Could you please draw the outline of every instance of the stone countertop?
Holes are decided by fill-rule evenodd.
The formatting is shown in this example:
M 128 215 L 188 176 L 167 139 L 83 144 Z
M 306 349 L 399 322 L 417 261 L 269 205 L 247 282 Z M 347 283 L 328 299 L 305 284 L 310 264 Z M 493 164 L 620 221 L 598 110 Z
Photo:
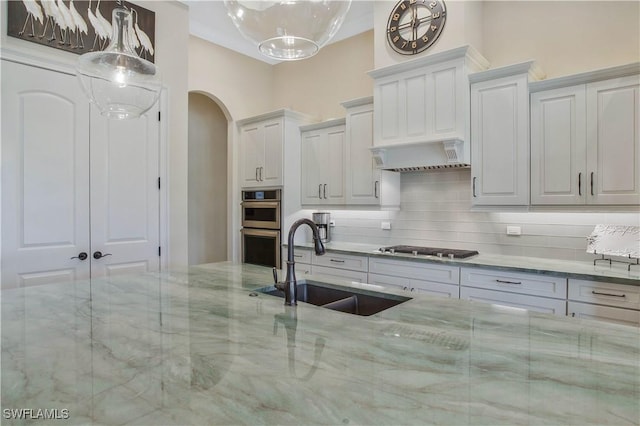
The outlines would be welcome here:
M 145 425 L 280 424 L 385 425 L 418 424 L 640 424 L 640 328 L 505 309 L 486 304 L 416 295 L 409 301 L 373 316 L 361 317 L 301 303 L 295 308 L 285 307 L 282 299 L 252 291 L 271 283 L 271 269 L 225 262 L 165 273 L 103 279 L 2 291 L 2 424 L 126 424 Z M 60 419 L 46 422 L 32 420 L 46 415 L 44 410 Z M 10 419 L 21 414 L 24 420 Z
M 584 280 L 603 281 L 631 285 L 640 285 L 640 265 L 631 267 L 629 272 L 626 264 L 599 262 L 595 265 L 591 262 L 559 260 L 520 256 L 481 254 L 464 259 L 455 259 L 439 258 L 435 256 L 428 256 L 397 253 L 393 254 L 379 252 L 380 246 L 366 244 L 331 242 L 325 245 L 326 252 L 366 255 L 372 257 L 380 257 L 457 266 L 468 266 L 516 272 L 523 272 L 556 275 Z M 295 248 L 312 249 L 313 244 L 296 244 Z

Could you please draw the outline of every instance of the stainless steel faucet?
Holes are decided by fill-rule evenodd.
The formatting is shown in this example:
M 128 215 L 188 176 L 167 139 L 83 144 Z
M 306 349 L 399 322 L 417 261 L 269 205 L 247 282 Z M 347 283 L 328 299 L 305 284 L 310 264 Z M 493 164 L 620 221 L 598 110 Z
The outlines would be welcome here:
M 288 245 L 287 268 L 286 277 L 284 282 L 278 282 L 276 271 L 274 267 L 274 275 L 275 287 L 279 290 L 285 292 L 285 305 L 297 305 L 297 282 L 295 274 L 294 247 L 294 238 L 295 232 L 300 225 L 307 224 L 312 230 L 313 234 L 314 248 L 316 255 L 325 255 L 325 249 L 320 237 L 318 228 L 314 222 L 306 218 L 295 221 L 290 228 L 288 236 Z

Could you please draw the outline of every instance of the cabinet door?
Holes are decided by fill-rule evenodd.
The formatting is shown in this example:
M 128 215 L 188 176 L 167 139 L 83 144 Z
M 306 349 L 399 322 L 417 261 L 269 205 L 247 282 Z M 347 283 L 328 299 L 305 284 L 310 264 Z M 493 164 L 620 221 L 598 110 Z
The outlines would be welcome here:
M 345 190 L 345 126 L 341 126 L 328 132 L 326 138 L 326 151 L 323 157 L 324 161 L 321 164 L 323 175 L 323 192 L 324 202 L 328 204 L 344 204 L 346 199 Z
M 640 311 L 619 308 L 608 306 L 603 306 L 569 301 L 567 307 L 567 312 L 568 316 L 586 319 L 591 319 L 616 323 L 625 325 L 640 326 Z
M 89 104 L 74 76 L 2 60 L 2 266 L 2 288 L 18 287 L 89 278 L 90 270 L 90 258 L 83 260 L 77 258 L 80 252 L 90 253 L 89 219 Z
M 264 158 L 263 164 L 258 167 L 262 167 L 259 171 L 260 184 L 264 186 L 271 186 L 282 185 L 283 137 L 283 123 L 279 120 L 265 123 L 264 128 L 264 142 L 263 146 Z
M 346 137 L 346 155 L 347 163 L 346 172 L 347 176 L 346 183 L 346 204 L 379 205 L 380 179 L 380 170 L 376 168 L 370 149 L 373 145 L 373 109 L 371 104 L 347 112 Z
M 301 199 L 301 203 L 313 205 L 322 203 L 322 189 L 321 176 L 322 170 L 321 159 L 324 153 L 323 148 L 323 138 L 320 132 L 315 131 L 311 132 L 306 132 L 302 134 L 302 162 L 301 184 L 302 190 Z
M 428 294 L 441 297 L 454 298 L 459 298 L 459 286 L 456 285 L 412 279 L 403 277 L 374 274 L 368 274 L 368 283 L 371 284 L 398 288 L 410 292 L 415 292 Z
M 585 85 L 581 85 L 534 93 L 531 96 L 531 204 L 584 204 L 586 200 L 588 178 L 586 168 L 586 112 Z
M 259 124 L 251 124 L 240 128 L 240 138 L 242 157 L 241 156 L 242 166 L 242 186 L 255 186 L 259 182 L 259 178 L 258 174 L 263 163 L 264 157 L 264 128 Z
M 587 168 L 589 175 L 589 187 L 587 202 L 591 204 L 640 204 L 640 76 L 633 76 L 588 84 L 586 89 L 587 103 Z
M 473 84 L 471 88 L 472 187 L 472 204 L 477 205 L 529 205 L 529 115 L 528 82 L 526 75 L 507 77 Z

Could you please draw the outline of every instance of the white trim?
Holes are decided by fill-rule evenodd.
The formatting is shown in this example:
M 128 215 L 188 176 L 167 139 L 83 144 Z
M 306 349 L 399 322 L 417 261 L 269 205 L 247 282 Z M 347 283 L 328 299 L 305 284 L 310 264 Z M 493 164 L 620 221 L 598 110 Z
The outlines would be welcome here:
M 629 64 L 601 69 L 582 73 L 535 82 L 529 83 L 529 91 L 530 93 L 581 84 L 585 84 L 597 81 L 623 77 L 638 74 L 640 73 L 640 62 L 635 62 Z
M 169 213 L 170 211 L 168 161 L 168 143 L 170 108 L 168 101 L 170 97 L 168 88 L 163 87 L 158 102 L 160 103 L 159 108 L 161 116 L 159 128 L 160 128 L 159 155 L 159 175 L 161 182 L 160 189 L 159 222 L 160 230 L 159 241 L 161 249 L 160 266 L 160 271 L 166 271 L 170 263 L 171 250 L 169 241 L 170 229 Z
M 373 104 L 373 96 L 368 96 L 341 102 L 342 106 L 347 109 L 365 105 Z
M 532 60 L 512 65 L 487 70 L 469 74 L 469 81 L 471 84 L 506 77 L 527 73 L 529 76 L 529 81 L 536 81 L 545 78 L 545 74 L 535 62 Z
M 248 124 L 276 118 L 291 118 L 305 122 L 306 121 L 313 122 L 318 120 L 313 120 L 310 116 L 287 109 L 278 110 L 239 120 L 236 121 L 236 125 L 239 127 Z
M 334 119 L 312 124 L 300 126 L 300 131 L 303 132 L 321 129 L 337 126 L 346 126 L 346 118 L 338 118 Z

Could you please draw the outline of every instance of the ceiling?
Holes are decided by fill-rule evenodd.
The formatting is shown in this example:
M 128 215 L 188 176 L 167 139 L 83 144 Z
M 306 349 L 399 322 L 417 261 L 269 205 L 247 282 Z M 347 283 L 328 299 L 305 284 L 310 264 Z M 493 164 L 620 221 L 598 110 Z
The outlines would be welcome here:
M 280 61 L 269 58 L 259 52 L 256 46 L 244 38 L 233 24 L 231 20 L 227 15 L 227 11 L 222 0 L 183 0 L 182 2 L 189 6 L 189 16 L 190 34 L 224 47 L 270 64 L 276 64 Z M 369 30 L 373 28 L 373 1 L 355 0 L 351 5 L 349 12 L 342 26 L 336 35 L 329 43 L 339 41 L 356 35 Z

